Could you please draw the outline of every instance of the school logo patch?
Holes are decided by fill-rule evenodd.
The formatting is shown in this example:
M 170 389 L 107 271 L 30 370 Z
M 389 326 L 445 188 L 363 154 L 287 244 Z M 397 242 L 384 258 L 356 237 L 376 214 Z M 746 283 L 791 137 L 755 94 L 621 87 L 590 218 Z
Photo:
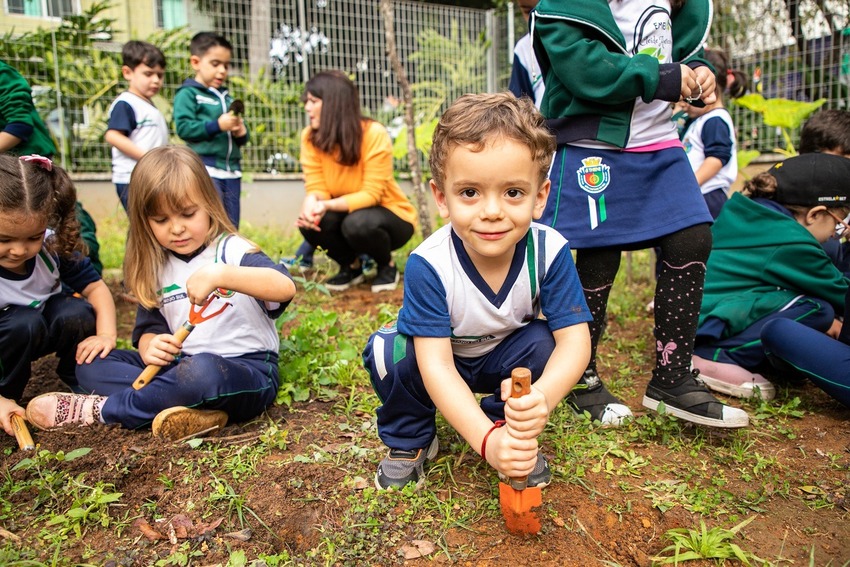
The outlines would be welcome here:
M 582 160 L 583 166 L 577 170 L 578 181 L 579 187 L 587 193 L 596 194 L 605 190 L 610 182 L 610 166 L 602 163 L 602 158 L 598 157 L 589 157 Z
M 610 166 L 602 163 L 602 157 L 588 157 L 582 160 L 583 166 L 577 170 L 578 181 L 579 187 L 587 193 L 589 223 L 592 231 L 607 219 L 605 196 L 600 194 L 607 188 L 610 182 Z M 598 194 L 598 198 L 593 197 Z

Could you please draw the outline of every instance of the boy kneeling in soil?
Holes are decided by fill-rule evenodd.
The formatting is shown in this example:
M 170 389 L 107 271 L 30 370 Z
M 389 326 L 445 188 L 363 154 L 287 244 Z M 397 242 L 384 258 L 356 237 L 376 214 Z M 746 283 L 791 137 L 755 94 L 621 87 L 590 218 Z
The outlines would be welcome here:
M 545 487 L 552 477 L 547 463 L 536 442 L 551 412 L 578 381 L 590 357 L 588 322 L 590 318 L 567 241 L 556 231 L 531 221 L 540 217 L 549 194 L 548 166 L 556 144 L 532 102 L 505 93 L 462 96 L 446 111 L 436 129 L 430 159 L 433 178 L 429 183 L 441 216 L 449 222 L 414 250 L 406 265 L 403 305 L 396 325 L 387 325 L 371 336 L 362 358 L 383 405 L 377 411 L 378 434 L 391 451 L 378 467 L 374 483 L 380 489 L 423 483 L 423 463 L 438 453 L 434 412 L 439 409 L 447 420 L 503 477 L 529 476 L 528 487 Z M 514 367 L 527 367 L 532 374 L 531 394 L 510 399 L 509 377 Z M 473 393 L 491 394 L 478 402 Z

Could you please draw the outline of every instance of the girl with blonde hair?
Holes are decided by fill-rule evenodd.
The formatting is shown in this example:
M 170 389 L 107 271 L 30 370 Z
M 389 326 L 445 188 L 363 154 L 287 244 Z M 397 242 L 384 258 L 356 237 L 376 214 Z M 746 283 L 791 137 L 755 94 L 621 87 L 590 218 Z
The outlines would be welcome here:
M 154 435 L 174 440 L 225 425 L 228 420 L 243 421 L 255 417 L 274 401 L 278 386 L 279 337 L 274 322 L 295 295 L 295 286 L 287 271 L 236 232 L 199 157 L 187 147 L 167 146 L 152 150 L 141 158 L 130 179 L 130 228 L 125 265 L 125 282 L 140 301 L 132 340 L 138 351 L 117 350 L 79 370 L 78 383 L 92 395 L 53 393 L 34 398 L 27 408 L 27 418 L 37 427 L 48 428 L 66 424 L 118 423 L 132 429 L 152 425 Z M 182 343 L 174 334 L 186 320 L 191 308 L 204 304 L 211 296 L 210 312 L 227 302 L 231 305 L 210 321 L 197 326 Z M 161 366 L 157 376 L 141 389 L 133 389 L 132 384 L 147 365 Z

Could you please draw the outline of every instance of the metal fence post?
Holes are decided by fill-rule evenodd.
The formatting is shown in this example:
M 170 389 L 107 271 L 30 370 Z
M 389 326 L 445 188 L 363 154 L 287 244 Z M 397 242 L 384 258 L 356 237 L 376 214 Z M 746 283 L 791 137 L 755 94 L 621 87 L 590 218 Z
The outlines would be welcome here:
M 516 43 L 515 36 L 515 6 L 514 2 L 507 2 L 507 29 L 508 61 L 510 66 L 512 66 L 514 57 L 514 51 L 513 47 Z
M 487 68 L 486 70 L 487 92 L 493 93 L 497 91 L 497 76 L 496 71 L 498 62 L 497 59 L 497 50 L 495 10 L 491 9 L 486 11 L 486 17 L 485 15 L 487 37 L 490 43 L 487 52 Z
M 69 171 L 66 155 L 67 141 L 65 135 L 66 130 L 65 115 L 62 100 L 61 78 L 59 72 L 59 61 L 55 29 L 51 29 L 51 39 L 54 58 L 54 79 L 56 83 L 56 91 L 57 109 L 60 127 L 59 133 L 61 164 L 63 169 Z
M 307 13 L 305 0 L 298 0 L 297 6 L 298 8 L 298 29 L 307 30 Z M 310 79 L 310 75 L 308 58 L 304 57 L 301 62 L 302 82 L 305 83 Z

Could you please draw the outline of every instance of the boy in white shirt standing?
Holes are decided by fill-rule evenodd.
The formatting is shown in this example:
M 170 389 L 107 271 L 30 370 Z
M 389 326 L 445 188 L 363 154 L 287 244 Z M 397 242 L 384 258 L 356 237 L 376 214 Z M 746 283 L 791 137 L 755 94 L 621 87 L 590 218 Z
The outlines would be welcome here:
M 151 100 L 162 87 L 166 63 L 164 54 L 152 44 L 140 41 L 128 41 L 122 49 L 122 75 L 128 82 L 128 90 L 118 96 L 110 107 L 107 131 L 104 138 L 112 147 L 112 158 L 113 182 L 122 205 L 127 211 L 129 179 L 136 163 L 148 150 L 168 144 L 169 132 L 165 118 Z

